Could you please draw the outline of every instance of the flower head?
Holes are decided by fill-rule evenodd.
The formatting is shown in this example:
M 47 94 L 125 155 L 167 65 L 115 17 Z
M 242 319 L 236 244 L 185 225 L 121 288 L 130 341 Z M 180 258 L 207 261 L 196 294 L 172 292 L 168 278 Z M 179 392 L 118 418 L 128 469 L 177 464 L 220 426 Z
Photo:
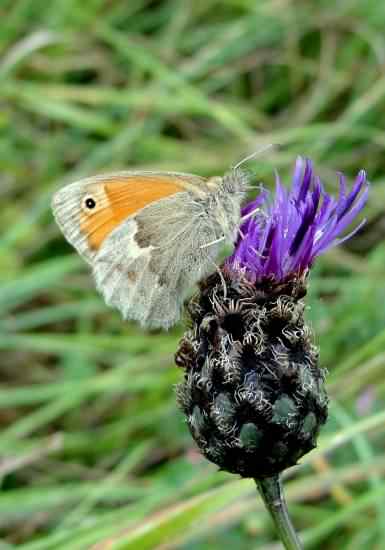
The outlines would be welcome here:
M 365 171 L 359 172 L 351 191 L 347 192 L 345 178 L 341 173 L 339 197 L 335 199 L 326 193 L 309 160 L 299 158 L 295 167 L 291 189 L 287 192 L 277 176 L 275 199 L 270 202 L 267 192 L 263 192 L 243 209 L 243 222 L 234 252 L 218 270 L 200 283 L 200 290 L 188 306 L 190 325 L 183 338 L 176 356 L 176 363 L 185 369 L 184 381 L 178 386 L 178 399 L 193 437 L 204 455 L 223 470 L 258 479 L 273 476 L 296 463 L 303 455 L 316 446 L 318 432 L 327 419 L 328 399 L 324 383 L 325 373 L 319 364 L 318 349 L 314 344 L 311 330 L 305 318 L 306 273 L 316 257 L 327 249 L 352 235 L 340 237 L 364 206 L 368 192 Z
M 225 264 L 235 271 L 241 271 L 253 282 L 269 278 L 279 281 L 305 273 L 312 265 L 316 257 L 331 247 L 351 237 L 362 225 L 364 221 L 345 237 L 339 237 L 359 213 L 365 204 L 368 192 L 368 185 L 365 171 L 361 170 L 358 174 L 351 191 L 347 192 L 346 179 L 343 174 L 339 174 L 339 198 L 334 198 L 325 191 L 319 177 L 314 174 L 312 161 L 299 157 L 296 162 L 290 190 L 286 190 L 282 185 L 278 174 L 276 178 L 276 186 L 275 199 L 271 201 L 267 192 L 263 192 L 243 209 L 242 214 L 246 220 L 240 228 L 240 235 L 233 254 Z

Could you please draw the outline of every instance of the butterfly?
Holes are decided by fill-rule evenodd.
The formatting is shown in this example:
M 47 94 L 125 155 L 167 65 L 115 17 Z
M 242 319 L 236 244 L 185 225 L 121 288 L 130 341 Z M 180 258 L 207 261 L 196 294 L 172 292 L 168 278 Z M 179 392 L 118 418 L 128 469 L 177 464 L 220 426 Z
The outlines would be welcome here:
M 83 179 L 64 187 L 53 196 L 52 205 L 54 216 L 65 237 L 91 266 L 97 288 L 103 296 L 107 304 L 118 309 L 125 319 L 132 319 L 147 327 L 159 327 L 168 329 L 180 319 L 183 302 L 191 286 L 212 271 L 223 240 L 231 243 L 235 241 L 241 219 L 241 204 L 246 192 L 248 178 L 243 171 L 235 168 L 221 177 L 203 178 L 192 174 L 172 172 L 132 171 L 105 174 Z

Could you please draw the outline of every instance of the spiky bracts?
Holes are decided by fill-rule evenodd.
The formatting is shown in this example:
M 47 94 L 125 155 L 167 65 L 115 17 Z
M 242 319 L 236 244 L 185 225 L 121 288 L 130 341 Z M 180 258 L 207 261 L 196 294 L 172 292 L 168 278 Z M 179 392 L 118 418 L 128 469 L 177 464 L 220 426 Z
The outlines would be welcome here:
M 318 351 L 312 342 L 311 333 L 303 318 L 304 305 L 301 299 L 305 293 L 304 280 L 288 281 L 277 286 L 266 281 L 262 284 L 254 284 L 224 268 L 222 274 L 224 280 L 217 274 L 212 275 L 201 286 L 200 292 L 190 304 L 191 329 L 186 332 L 176 356 L 176 363 L 185 369 L 184 381 L 177 388 L 178 401 L 185 415 L 192 435 L 204 455 L 222 469 L 246 477 L 260 478 L 273 475 L 296 463 L 298 459 L 315 446 L 319 428 L 327 419 L 327 397 L 324 387 L 324 372 L 318 367 Z

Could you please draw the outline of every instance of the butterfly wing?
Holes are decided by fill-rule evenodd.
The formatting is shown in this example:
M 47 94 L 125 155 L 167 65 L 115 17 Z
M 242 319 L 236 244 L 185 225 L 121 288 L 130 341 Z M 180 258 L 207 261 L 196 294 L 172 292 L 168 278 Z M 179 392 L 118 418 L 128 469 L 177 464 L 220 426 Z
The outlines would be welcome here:
M 54 195 L 53 210 L 56 220 L 67 239 L 92 266 L 97 286 L 102 293 L 107 303 L 118 308 L 125 318 L 138 319 L 142 324 L 169 327 L 179 318 L 182 296 L 186 284 L 197 280 L 207 259 L 207 251 L 202 255 L 198 247 L 203 238 L 209 240 L 214 236 L 194 210 L 194 202 L 189 192 L 193 191 L 196 196 L 205 197 L 205 180 L 194 175 L 178 173 L 123 172 L 88 178 L 67 186 Z
M 184 190 L 190 178 L 194 185 L 204 182 L 202 178 L 188 174 L 145 172 L 120 172 L 87 178 L 69 185 L 58 191 L 53 197 L 52 208 L 56 221 L 67 239 L 90 264 L 93 260 L 106 237 L 121 223 L 130 216 L 134 215 L 144 207 L 151 203 Z
M 103 295 L 107 304 L 119 309 L 125 318 L 135 319 L 145 326 L 168 328 L 179 320 L 184 297 L 191 286 L 213 268 L 213 261 L 218 252 L 218 244 L 204 249 L 200 247 L 218 238 L 207 216 L 203 216 L 201 208 L 191 200 L 187 193 L 183 192 L 164 198 L 145 207 L 133 218 L 128 219 L 109 236 L 94 261 L 94 271 L 97 287 Z

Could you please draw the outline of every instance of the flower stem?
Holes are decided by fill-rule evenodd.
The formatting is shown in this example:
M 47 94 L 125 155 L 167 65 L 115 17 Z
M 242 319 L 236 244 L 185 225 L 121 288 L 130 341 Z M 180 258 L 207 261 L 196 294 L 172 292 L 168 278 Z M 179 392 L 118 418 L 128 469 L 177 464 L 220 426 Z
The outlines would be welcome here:
M 272 518 L 277 532 L 286 550 L 303 550 L 303 547 L 292 524 L 289 516 L 286 502 L 283 495 L 281 480 L 279 474 L 273 476 L 259 479 L 255 479 L 259 491 Z

